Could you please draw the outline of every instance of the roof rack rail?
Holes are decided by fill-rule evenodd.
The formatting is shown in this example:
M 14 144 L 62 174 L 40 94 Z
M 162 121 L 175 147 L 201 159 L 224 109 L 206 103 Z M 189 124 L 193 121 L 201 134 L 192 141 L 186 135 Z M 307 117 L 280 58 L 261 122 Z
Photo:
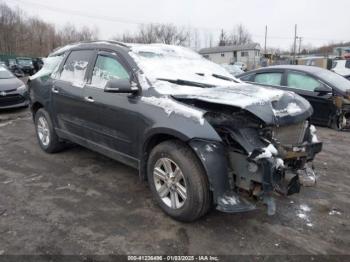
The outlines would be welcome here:
M 85 40 L 87 41 L 82 41 L 77 43 L 77 44 L 80 43 L 90 43 L 101 42 L 105 42 L 113 44 L 115 44 L 125 47 L 131 47 L 126 44 L 122 42 L 114 40 Z

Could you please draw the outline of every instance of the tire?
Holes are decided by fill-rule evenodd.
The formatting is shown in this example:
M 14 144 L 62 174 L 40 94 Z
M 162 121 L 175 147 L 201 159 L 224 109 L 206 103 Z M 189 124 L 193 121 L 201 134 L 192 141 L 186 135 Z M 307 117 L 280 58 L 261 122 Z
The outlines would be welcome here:
M 197 157 L 191 149 L 185 144 L 179 141 L 173 140 L 169 140 L 159 144 L 152 150 L 148 159 L 147 168 L 147 176 L 149 185 L 153 195 L 158 204 L 166 214 L 177 220 L 187 222 L 194 221 L 207 213 L 211 205 L 211 195 L 208 180 L 202 165 Z M 167 172 L 167 168 L 168 167 L 173 172 Z
M 64 143 L 60 141 L 53 127 L 53 125 L 50 117 L 46 110 L 42 108 L 35 113 L 34 121 L 36 133 L 39 144 L 43 151 L 47 152 L 48 153 L 55 153 L 61 151 L 64 147 Z M 46 141 L 45 136 L 45 134 L 48 139 Z
M 337 131 L 339 131 L 343 130 L 346 125 L 346 119 L 344 115 L 342 114 L 334 117 L 333 116 L 332 125 L 331 123 L 331 128 Z M 344 122 L 345 120 L 345 124 Z

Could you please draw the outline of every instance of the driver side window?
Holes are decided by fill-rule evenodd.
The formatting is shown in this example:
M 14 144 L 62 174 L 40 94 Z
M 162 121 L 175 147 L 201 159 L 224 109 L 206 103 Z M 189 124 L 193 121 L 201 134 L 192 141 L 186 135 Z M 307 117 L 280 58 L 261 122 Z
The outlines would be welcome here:
M 312 77 L 304 74 L 290 72 L 288 75 L 287 79 L 287 83 L 288 87 L 296 89 L 308 91 L 312 91 L 313 92 L 315 88 L 319 87 L 321 84 L 321 83 Z
M 97 58 L 96 63 L 93 70 L 93 73 L 91 81 L 91 85 L 98 88 L 102 88 L 103 89 L 106 85 L 107 82 L 112 79 L 129 79 L 130 77 L 128 72 L 125 68 L 117 59 L 107 56 L 99 55 Z

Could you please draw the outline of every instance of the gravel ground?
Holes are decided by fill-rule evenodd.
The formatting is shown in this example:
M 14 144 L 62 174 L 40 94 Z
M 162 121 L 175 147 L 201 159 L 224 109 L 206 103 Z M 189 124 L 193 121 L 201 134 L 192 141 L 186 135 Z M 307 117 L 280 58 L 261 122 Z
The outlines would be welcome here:
M 315 188 L 303 188 L 301 193 L 287 198 L 278 197 L 276 216 L 268 217 L 263 206 L 249 213 L 237 214 L 225 214 L 214 210 L 204 218 L 194 223 L 179 223 L 164 215 L 152 199 L 146 183 L 139 181 L 137 171 L 84 148 L 76 146 L 57 154 L 49 155 L 41 151 L 37 143 L 30 114 L 28 109 L 0 112 L 0 254 L 133 254 L 156 254 L 277 255 L 350 255 L 350 222 L 349 218 L 350 188 L 349 176 L 350 164 L 350 133 L 338 132 L 324 128 L 319 128 L 319 137 L 324 143 L 324 151 L 317 156 L 315 163 L 318 173 L 318 182 Z

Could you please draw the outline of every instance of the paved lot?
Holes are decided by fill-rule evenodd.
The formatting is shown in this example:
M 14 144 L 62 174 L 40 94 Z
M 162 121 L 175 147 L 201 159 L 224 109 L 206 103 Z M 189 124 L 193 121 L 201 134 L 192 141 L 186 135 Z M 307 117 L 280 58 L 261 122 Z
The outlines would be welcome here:
M 317 187 L 304 189 L 299 195 L 294 195 L 288 198 L 279 198 L 277 213 L 274 217 L 267 216 L 266 211 L 262 206 L 256 211 L 242 214 L 225 214 L 214 211 L 199 221 L 190 224 L 177 222 L 164 215 L 152 200 L 151 195 L 145 183 L 139 181 L 137 171 L 86 149 L 77 146 L 58 154 L 50 155 L 43 153 L 37 144 L 31 119 L 28 109 L 12 111 L 0 112 L 0 253 L 9 254 L 167 254 L 344 254 L 350 254 L 350 175 L 350 133 L 342 133 L 319 127 L 319 136 L 324 142 L 324 151 L 319 155 L 315 164 L 318 170 L 319 179 Z

